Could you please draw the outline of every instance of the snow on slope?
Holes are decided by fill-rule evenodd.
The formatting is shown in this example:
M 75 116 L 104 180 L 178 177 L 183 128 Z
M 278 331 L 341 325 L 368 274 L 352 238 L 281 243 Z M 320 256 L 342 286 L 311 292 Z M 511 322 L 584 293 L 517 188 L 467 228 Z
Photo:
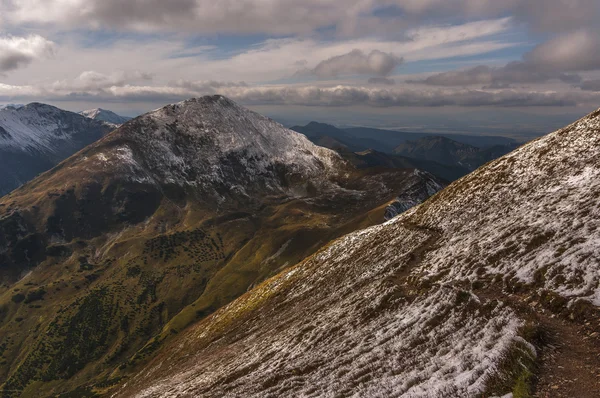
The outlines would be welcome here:
M 20 107 L 6 107 L 0 111 L 0 149 L 8 149 L 16 151 L 22 151 L 35 150 L 50 153 L 60 152 L 62 142 L 70 140 L 74 134 L 81 133 L 75 129 L 75 125 L 78 121 L 84 127 L 93 127 L 99 129 L 99 124 L 85 123 L 81 120 L 75 120 L 80 117 L 75 114 L 45 104 L 33 103 Z
M 108 133 L 112 129 L 103 123 L 88 119 L 82 116 L 47 105 L 35 103 L 22 106 L 8 106 L 0 109 L 0 168 L 3 172 L 0 176 L 0 197 L 30 180 L 38 174 L 48 170 L 61 161 Z
M 444 188 L 444 187 L 436 177 L 429 173 L 421 170 L 415 169 L 413 173 L 415 177 L 413 184 L 409 186 L 397 197 L 395 201 L 388 206 L 384 216 L 386 221 L 391 219 L 418 205 Z
M 516 281 L 531 282 L 529 290 L 551 290 L 572 300 L 583 299 L 599 305 L 600 229 L 600 110 L 572 125 L 531 143 L 456 182 L 424 204 L 380 226 L 350 234 L 327 247 L 308 260 L 270 280 L 182 334 L 119 391 L 117 395 L 145 397 L 220 396 L 275 397 L 279 396 L 472 397 L 484 392 L 488 381 L 497 371 L 507 354 L 517 347 L 527 355 L 535 355 L 535 350 L 518 335 L 523 320 L 502 300 L 468 292 L 472 282 L 480 281 L 490 293 Z
M 451 186 L 427 206 L 416 210 L 415 215 L 422 223 L 444 229 L 446 233 L 441 247 L 431 259 L 418 270 L 434 279 L 445 273 L 452 279 L 466 278 L 477 279 L 476 273 L 508 275 L 526 284 L 542 278 L 543 287 L 570 298 L 584 298 L 600 306 L 600 137 L 600 111 L 595 113 L 561 130 L 533 142 L 464 178 L 460 183 Z
M 113 125 L 118 126 L 123 124 L 130 120 L 131 118 L 121 116 L 111 111 L 99 108 L 95 108 L 97 109 L 86 110 L 78 113 L 91 119 L 102 121 L 109 123 Z

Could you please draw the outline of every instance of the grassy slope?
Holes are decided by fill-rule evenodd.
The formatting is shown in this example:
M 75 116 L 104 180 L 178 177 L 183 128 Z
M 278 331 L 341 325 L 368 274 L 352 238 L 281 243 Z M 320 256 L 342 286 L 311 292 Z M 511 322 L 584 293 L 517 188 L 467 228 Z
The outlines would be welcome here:
M 298 262 L 337 236 L 380 222 L 383 218 L 384 206 L 402 186 L 403 171 L 376 172 L 364 171 L 353 176 L 348 188 L 374 189 L 369 183 L 377 176 L 389 181 L 389 193 L 365 198 L 346 194 L 316 201 L 269 199 L 260 206 L 243 213 L 230 211 L 215 216 L 214 212 L 195 205 L 193 198 L 177 202 L 164 198 L 147 221 L 85 239 L 76 238 L 66 243 L 57 243 L 49 256 L 27 276 L 15 283 L 4 282 L 0 288 L 0 341 L 7 342 L 0 347 L 0 380 L 7 380 L 2 386 L 9 396 L 23 389 L 23 396 L 42 396 L 71 391 L 85 385 L 109 386 L 117 381 L 112 374 L 116 369 L 129 363 L 131 358 L 142 359 L 156 348 L 153 337 L 162 331 L 160 340 L 179 332 L 189 324 L 208 315 L 283 268 Z M 87 181 L 78 181 L 71 186 L 56 190 L 57 182 L 66 179 L 70 171 L 60 166 L 24 188 L 1 200 L 0 217 L 18 212 L 42 230 L 47 219 L 57 212 L 58 204 L 47 198 L 80 197 Z M 85 206 L 78 203 L 70 212 L 85 213 Z M 62 217 L 77 217 L 66 213 Z

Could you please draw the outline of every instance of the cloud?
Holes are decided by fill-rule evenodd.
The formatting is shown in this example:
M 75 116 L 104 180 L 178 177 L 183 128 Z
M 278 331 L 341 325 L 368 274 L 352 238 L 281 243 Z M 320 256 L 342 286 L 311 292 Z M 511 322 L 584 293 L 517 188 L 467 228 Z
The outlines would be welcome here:
M 524 56 L 525 62 L 543 70 L 572 71 L 582 71 L 600 69 L 600 30 L 577 30 L 570 33 L 558 36 L 536 47 L 529 53 Z
M 552 33 L 566 32 L 586 26 L 596 26 L 600 12 L 600 3 L 596 0 L 462 0 L 392 0 L 385 3 L 395 5 L 409 17 L 419 16 L 423 18 L 440 17 L 451 17 L 459 15 L 471 18 L 490 18 L 510 14 L 520 21 L 525 23 L 533 30 L 537 32 L 548 32 Z
M 379 85 L 386 85 L 390 86 L 396 84 L 395 80 L 390 78 L 384 77 L 373 77 L 368 80 L 368 84 Z
M 45 58 L 53 56 L 55 52 L 55 44 L 52 42 L 38 35 L 32 35 L 27 37 L 16 37 L 12 36 L 4 37 L 0 37 L 0 73 L 4 73 L 24 67 L 28 65 L 35 60 L 41 58 Z
M 543 4 L 538 0 L 302 0 L 145 0 L 5 0 L 0 3 L 0 14 L 11 24 L 24 24 L 53 25 L 63 28 L 88 28 L 128 31 L 187 31 L 201 33 L 231 33 L 235 34 L 258 33 L 281 35 L 310 33 L 320 28 L 335 27 L 340 34 L 353 34 L 364 29 L 377 30 L 379 26 L 396 27 L 432 20 L 436 18 L 443 21 L 458 15 L 470 18 L 490 18 L 512 14 L 536 31 L 549 32 L 569 31 L 584 26 L 594 26 L 600 14 L 600 6 L 597 0 L 544 0 Z M 387 8 L 398 11 L 382 15 L 375 12 Z
M 587 91 L 591 91 L 600 92 L 600 79 L 598 80 L 588 80 L 583 82 L 580 86 L 582 90 Z
M 349 6 L 344 1 L 295 0 L 141 0 L 9 0 L 0 4 L 0 14 L 4 14 L 8 20 L 15 24 L 49 24 L 72 28 L 90 28 L 126 31 L 187 31 L 201 33 L 233 33 L 237 34 L 262 33 L 281 35 L 307 33 L 321 27 L 335 25 L 368 11 L 372 5 L 370 1 L 360 0 Z
M 132 102 L 141 102 L 161 105 L 193 97 L 214 94 L 225 95 L 245 105 L 285 105 L 331 107 L 359 106 L 377 108 L 408 107 L 524 107 L 571 106 L 595 104 L 600 101 L 600 93 L 573 90 L 568 92 L 536 91 L 521 89 L 507 89 L 492 91 L 473 89 L 438 88 L 415 89 L 403 87 L 371 87 L 343 85 L 324 87 L 309 85 L 288 86 L 284 85 L 271 85 L 255 86 L 242 82 L 194 81 L 180 80 L 164 86 L 134 85 L 127 84 L 84 90 L 78 89 L 75 81 L 70 88 L 66 85 L 30 86 L 0 85 L 0 101 L 6 102 L 32 100 L 61 101 L 88 101 L 126 104 Z
M 600 31 L 585 29 L 581 29 L 557 36 L 537 46 L 523 56 L 523 60 L 511 62 L 501 67 L 493 67 L 482 65 L 463 70 L 449 71 L 433 75 L 421 81 L 410 81 L 414 83 L 420 83 L 437 86 L 460 86 L 482 84 L 490 86 L 529 83 L 542 83 L 555 80 L 570 84 L 578 84 L 581 80 L 578 72 L 600 69 Z
M 496 87 L 505 87 L 512 84 L 543 83 L 552 80 L 556 80 L 568 83 L 578 83 L 581 79 L 579 75 L 540 69 L 528 63 L 519 61 L 514 61 L 502 67 L 493 67 L 482 65 L 463 70 L 459 70 L 440 73 L 430 76 L 423 80 L 409 80 L 408 83 L 420 83 L 435 86 L 457 86 L 480 85 L 486 85 L 491 88 Z
M 121 87 L 130 84 L 152 81 L 153 77 L 152 74 L 135 70 L 136 71 L 116 71 L 110 74 L 105 74 L 92 70 L 82 72 L 77 78 L 71 81 L 67 80 L 56 81 L 50 85 L 52 91 L 84 91 L 103 90 L 112 87 Z
M 359 49 L 355 49 L 350 52 L 342 55 L 335 56 L 320 62 L 315 68 L 302 70 L 299 74 L 311 74 L 323 78 L 337 77 L 341 75 L 353 75 L 362 74 L 380 76 L 387 76 L 394 71 L 395 68 L 403 62 L 403 59 L 392 54 L 383 52 L 378 50 L 373 50 L 367 54 Z
M 577 92 L 569 93 L 504 90 L 496 92 L 491 92 L 479 90 L 415 90 L 402 88 L 393 90 L 346 86 L 340 86 L 325 88 L 307 86 L 294 88 L 284 87 L 271 87 L 247 88 L 224 91 L 225 94 L 242 103 L 257 105 L 279 104 L 290 105 L 319 106 L 332 106 L 337 107 L 354 106 L 387 107 L 436 107 L 449 106 L 472 107 L 517 107 L 574 106 L 580 103 L 596 102 L 600 96 L 581 95 Z

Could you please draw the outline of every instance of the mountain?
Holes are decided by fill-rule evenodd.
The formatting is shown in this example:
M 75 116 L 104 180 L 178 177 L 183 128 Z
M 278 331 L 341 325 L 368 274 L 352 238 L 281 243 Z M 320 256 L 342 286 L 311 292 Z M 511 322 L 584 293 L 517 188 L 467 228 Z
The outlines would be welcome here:
M 412 141 L 407 141 L 397 147 L 394 152 L 399 155 L 411 158 L 437 162 L 442 164 L 462 167 L 471 172 L 484 164 L 508 153 L 515 149 L 517 145 L 496 146 L 484 149 L 480 149 L 470 145 L 458 142 L 442 136 L 431 136 Z
M 109 132 L 111 128 L 99 122 L 88 119 L 77 114 L 39 103 L 33 103 L 23 106 L 8 106 L 0 109 L 0 169 L 3 171 L 0 176 L 0 196 L 9 192 L 43 172 L 51 168 L 69 156 L 102 137 Z
M 0 200 L 0 372 L 0 391 L 9 396 L 85 396 L 120 383 L 119 371 L 128 372 L 146 362 L 161 347 L 176 338 L 190 324 L 207 317 L 268 278 L 311 255 L 339 236 L 383 221 L 388 205 L 393 201 L 406 208 L 424 199 L 433 182 L 444 185 L 432 176 L 412 169 L 356 168 L 334 151 L 314 145 L 304 136 L 287 129 L 272 120 L 241 107 L 223 96 L 209 96 L 169 105 L 132 120 Z
M 600 335 L 600 205 L 600 109 L 568 127 L 534 141 L 460 179 L 424 203 L 386 223 L 346 235 L 295 266 L 262 283 L 232 303 L 182 332 L 157 352 L 155 358 L 129 375 L 115 372 L 114 377 L 126 376 L 110 392 L 116 397 L 165 397 L 188 396 L 217 397 L 312 396 L 425 397 L 534 396 L 595 397 L 600 389 Z
M 345 131 L 327 124 L 312 122 L 305 126 L 296 126 L 291 129 L 307 136 L 310 140 L 318 145 L 338 151 L 343 157 L 359 167 L 366 165 L 377 166 L 415 168 L 427 171 L 447 181 L 453 181 L 467 174 L 480 166 L 509 152 L 518 146 L 510 139 L 499 139 L 498 141 L 510 143 L 506 145 L 496 145 L 482 149 L 441 136 L 434 136 L 412 133 L 406 133 L 367 129 L 367 135 L 373 132 L 378 139 L 355 137 L 352 132 L 363 131 L 355 129 Z M 390 145 L 400 144 L 394 148 Z M 489 143 L 495 141 L 484 141 Z
M 512 139 L 503 137 L 487 136 L 447 135 L 433 136 L 429 134 L 400 132 L 366 128 L 358 128 L 340 129 L 331 125 L 316 122 L 312 122 L 304 126 L 297 126 L 290 128 L 305 135 L 314 143 L 343 153 L 358 152 L 373 151 L 370 157 L 377 152 L 377 157 L 382 158 L 383 154 L 394 154 L 420 161 L 420 166 L 410 165 L 433 173 L 449 181 L 462 177 L 478 167 L 515 149 L 519 145 Z M 449 170 L 439 165 L 449 165 L 454 167 Z M 386 163 L 398 163 L 398 160 L 387 160 Z M 407 163 L 406 159 L 400 162 Z M 427 162 L 436 162 L 433 165 Z
M 295 126 L 290 129 L 308 136 L 307 137 L 313 142 L 331 149 L 338 150 L 340 147 L 351 151 L 360 151 L 368 149 L 372 149 L 385 152 L 390 149 L 386 144 L 369 137 L 357 137 L 343 130 L 329 124 L 314 122 L 314 121 L 304 126 Z
M 499 145 L 502 146 L 514 144 L 515 140 L 507 137 L 497 136 L 478 135 L 456 134 L 442 134 L 418 133 L 395 131 L 361 127 L 347 128 L 343 130 L 356 138 L 368 138 L 376 140 L 387 146 L 389 152 L 401 144 L 406 141 L 418 139 L 434 135 L 442 136 L 453 140 L 462 143 L 480 148 L 486 148 Z
M 457 142 L 447 138 L 439 136 L 432 136 L 413 141 L 406 141 L 393 151 L 397 154 L 408 157 L 434 161 L 444 164 L 461 164 L 462 161 L 471 157 L 479 151 L 478 148 L 465 144 Z M 472 165 L 466 164 L 468 168 L 473 169 Z
M 112 111 L 106 110 L 99 108 L 95 108 L 97 109 L 93 109 L 80 112 L 81 115 L 94 120 L 103 121 L 115 125 L 121 125 L 130 120 L 131 118 L 118 115 Z
M 389 154 L 373 150 L 368 150 L 360 152 L 352 152 L 342 149 L 338 151 L 342 157 L 358 168 L 382 167 L 393 168 L 407 168 L 416 169 L 428 172 L 448 182 L 453 181 L 464 176 L 471 171 L 463 166 L 457 164 L 453 165 L 448 165 L 428 160 L 413 158 L 397 155 Z
M 0 105 L 0 110 L 1 110 L 9 108 L 13 108 L 17 109 L 22 107 L 26 105 L 23 104 L 6 104 L 4 105 Z

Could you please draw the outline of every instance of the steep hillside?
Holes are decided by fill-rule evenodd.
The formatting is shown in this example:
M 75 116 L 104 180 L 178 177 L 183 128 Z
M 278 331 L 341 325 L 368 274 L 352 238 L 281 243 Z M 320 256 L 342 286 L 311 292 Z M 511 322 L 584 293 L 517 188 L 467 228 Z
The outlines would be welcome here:
M 43 172 L 48 170 L 66 158 L 107 134 L 112 128 L 100 122 L 94 121 L 74 113 L 66 111 L 47 105 L 36 103 L 23 106 L 8 106 L 0 109 L 0 168 L 2 172 L 0 176 L 0 196 L 4 195 Z
M 175 341 L 163 347 L 149 364 L 137 369 L 137 374 L 112 391 L 123 397 L 239 397 L 307 396 L 430 397 L 529 396 L 596 397 L 600 387 L 600 313 L 600 110 L 570 126 L 528 144 L 456 182 L 426 202 L 384 224 L 350 234 L 330 244 L 305 261 L 262 284 L 193 327 L 179 333 Z
M 97 109 L 93 109 L 80 112 L 81 115 L 94 120 L 101 121 L 114 125 L 118 126 L 123 124 L 132 119 L 128 117 L 121 116 L 109 110 L 99 108 L 95 108 Z
M 358 168 L 380 167 L 399 168 L 412 168 L 426 171 L 446 181 L 454 181 L 464 176 L 470 172 L 467 168 L 459 165 L 449 165 L 427 160 L 406 157 L 404 156 L 389 154 L 373 150 L 369 150 L 360 152 L 352 152 L 340 150 L 339 152 L 342 157 Z
M 91 385 L 103 390 L 119 382 L 116 369 L 128 370 L 144 362 L 191 323 L 204 318 L 284 268 L 297 263 L 339 235 L 382 222 L 387 204 L 397 197 L 414 204 L 417 199 L 405 194 L 407 189 L 421 193 L 433 180 L 410 169 L 355 168 L 333 151 L 316 146 L 304 137 L 221 96 L 210 96 L 170 105 L 136 118 L 0 200 L 0 342 L 0 391 L 9 396 L 41 397 L 70 392 L 75 396 L 85 395 Z
M 394 151 L 397 154 L 408 157 L 434 161 L 444 164 L 458 164 L 479 152 L 478 148 L 451 140 L 447 138 L 439 136 L 432 136 L 413 141 L 408 141 L 397 147 Z M 470 165 L 466 165 L 470 169 L 475 169 Z
M 431 136 L 403 143 L 394 150 L 395 154 L 411 158 L 435 162 L 447 165 L 462 167 L 469 171 L 472 171 L 484 164 L 508 153 L 516 148 L 516 145 L 494 146 L 490 148 L 482 149 L 466 144 L 462 143 L 440 136 Z

